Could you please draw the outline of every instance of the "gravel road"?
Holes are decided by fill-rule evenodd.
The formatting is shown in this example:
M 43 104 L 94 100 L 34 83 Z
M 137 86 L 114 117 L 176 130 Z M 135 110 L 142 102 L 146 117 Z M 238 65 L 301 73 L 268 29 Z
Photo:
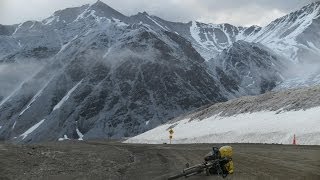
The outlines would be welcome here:
M 96 141 L 87 142 L 67 141 L 61 142 L 32 145 L 16 145 L 0 143 L 0 179 L 84 179 L 147 180 L 166 179 L 171 175 L 178 173 L 184 167 L 185 163 L 196 164 L 201 163 L 204 155 L 210 151 L 212 144 L 159 145 L 127 144 L 123 144 L 118 142 Z M 234 155 L 235 173 L 226 179 L 315 179 L 320 180 L 320 146 L 297 146 L 275 145 L 249 144 L 232 144 L 234 151 Z M 219 177 L 208 177 L 203 175 L 190 178 L 190 180 L 204 179 L 223 179 Z

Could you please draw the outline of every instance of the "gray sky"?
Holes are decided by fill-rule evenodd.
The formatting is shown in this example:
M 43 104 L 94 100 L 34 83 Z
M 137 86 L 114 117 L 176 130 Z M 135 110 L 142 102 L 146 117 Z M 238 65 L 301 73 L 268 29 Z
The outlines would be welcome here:
M 167 20 L 174 21 L 187 22 L 191 20 L 196 20 L 208 23 L 228 23 L 236 25 L 242 25 L 246 26 L 255 24 L 256 25 L 265 25 L 273 20 L 299 8 L 311 2 L 320 0 L 101 0 L 115 9 L 126 15 L 131 15 L 145 11 L 152 15 L 155 15 Z M 79 6 L 84 4 L 97 2 L 95 0 L 0 0 L 0 24 L 13 24 L 23 22 L 29 20 L 41 20 L 51 15 L 54 11 L 70 7 Z

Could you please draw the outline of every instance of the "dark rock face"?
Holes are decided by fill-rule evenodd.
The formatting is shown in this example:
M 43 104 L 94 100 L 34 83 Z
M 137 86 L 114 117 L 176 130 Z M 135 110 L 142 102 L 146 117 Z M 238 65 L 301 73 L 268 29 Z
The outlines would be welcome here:
M 237 81 L 231 77 L 229 76 L 222 70 L 218 67 L 216 67 L 216 71 L 219 78 L 219 80 L 224 87 L 227 91 L 233 93 L 231 92 L 238 91 L 239 89 L 239 85 Z
M 205 61 L 201 55 L 194 49 L 191 43 L 184 38 L 174 33 L 166 31 L 165 33 L 169 36 L 172 40 L 181 45 L 182 50 L 186 55 L 188 57 L 193 60 L 198 61 L 196 62 L 203 63 Z

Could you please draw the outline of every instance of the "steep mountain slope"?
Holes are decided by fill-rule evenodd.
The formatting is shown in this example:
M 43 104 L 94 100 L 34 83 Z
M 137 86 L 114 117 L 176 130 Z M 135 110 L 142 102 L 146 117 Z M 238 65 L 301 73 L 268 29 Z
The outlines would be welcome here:
M 244 41 L 237 41 L 228 48 L 222 51 L 217 58 L 210 60 L 209 63 L 213 69 L 215 67 L 221 69 L 224 73 L 235 80 L 236 86 L 242 87 L 243 94 L 259 94 L 264 93 L 273 89 L 278 84 L 283 80 L 285 73 L 290 66 L 290 61 L 283 58 L 274 53 L 269 49 L 260 44 L 253 43 L 249 43 Z M 229 83 L 224 86 L 228 86 Z
M 224 92 L 219 81 L 215 81 L 206 66 L 205 61 L 197 52 L 188 41 L 174 33 L 168 32 L 157 32 L 142 24 L 127 25 L 104 17 L 97 19 L 94 13 L 72 23 L 68 26 L 79 26 L 90 24 L 87 29 L 82 27 L 83 32 L 66 44 L 59 51 L 42 70 L 20 87 L 8 98 L 0 103 L 0 123 L 2 127 L 0 131 L 1 139 L 29 142 L 35 142 L 47 140 L 57 140 L 64 137 L 76 139 L 83 138 L 119 137 L 136 135 L 158 125 L 175 116 L 206 104 L 227 100 Z
M 263 95 L 243 97 L 238 99 L 216 104 L 179 117 L 165 124 L 130 139 L 124 142 L 131 143 L 144 143 L 161 144 L 168 141 L 168 131 L 171 127 L 174 130 L 173 143 L 268 143 L 291 144 L 295 134 L 298 144 L 316 145 L 320 144 L 319 118 L 320 114 L 320 87 L 305 88 L 282 92 L 277 92 L 267 93 Z
M 259 42 L 267 46 L 272 49 L 276 52 L 297 63 L 300 62 L 305 63 L 311 61 L 319 61 L 320 51 L 320 45 L 319 41 L 320 35 L 320 2 L 315 2 L 309 5 L 308 5 L 297 11 L 291 13 L 283 17 L 277 19 L 262 29 L 257 33 L 255 35 L 246 37 L 244 40 L 249 41 Z

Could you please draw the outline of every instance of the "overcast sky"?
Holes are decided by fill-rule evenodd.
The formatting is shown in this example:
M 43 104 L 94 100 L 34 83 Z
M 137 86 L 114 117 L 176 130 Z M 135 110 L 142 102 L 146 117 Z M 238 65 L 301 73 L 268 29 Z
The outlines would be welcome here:
M 187 22 L 191 20 L 196 20 L 208 23 L 225 23 L 225 22 L 237 25 L 249 26 L 254 24 L 263 26 L 275 19 L 295 10 L 300 8 L 304 5 L 318 0 L 101 0 L 115 9 L 126 15 L 131 15 L 145 11 L 151 15 L 155 15 L 167 20 L 174 21 Z M 54 11 L 70 7 L 79 6 L 84 4 L 96 2 L 98 0 L 0 0 L 0 24 L 14 24 L 30 20 L 41 20 L 51 15 Z

